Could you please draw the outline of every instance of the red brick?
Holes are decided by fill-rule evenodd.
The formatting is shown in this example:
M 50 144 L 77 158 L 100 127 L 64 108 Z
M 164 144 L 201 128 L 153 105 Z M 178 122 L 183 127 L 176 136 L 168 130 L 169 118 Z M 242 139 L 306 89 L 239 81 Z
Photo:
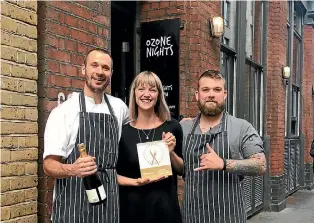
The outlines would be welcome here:
M 109 30 L 108 29 L 104 29 L 102 35 L 105 37 L 109 37 Z
M 78 74 L 77 67 L 67 64 L 60 64 L 60 74 L 71 76 L 77 76 Z
M 71 37 L 74 39 L 84 42 L 91 42 L 92 38 L 92 35 L 86 33 L 81 31 L 72 29 L 71 32 Z
M 70 30 L 69 28 L 56 23 L 51 21 L 47 21 L 47 28 L 51 33 L 60 35 L 64 36 L 68 36 L 70 34 Z
M 46 35 L 45 35 L 47 39 L 47 43 L 52 46 L 57 47 L 58 47 L 58 38 L 57 38 L 54 36 L 48 34 Z
M 94 35 L 93 40 L 93 44 L 99 47 L 106 47 L 106 40 L 105 39 L 100 37 L 95 37 Z
M 65 15 L 65 24 L 66 24 L 73 27 L 77 27 L 77 18 L 73 16 L 69 15 Z
M 48 52 L 47 54 L 48 58 L 49 58 L 65 62 L 70 62 L 70 55 L 69 53 L 58 50 L 52 48 L 48 48 Z
M 172 7 L 177 5 L 177 2 L 175 1 L 169 1 L 170 6 Z
M 305 157 L 305 163 L 312 163 L 312 157 L 310 157 L 309 152 L 311 147 L 311 143 L 314 137 L 314 128 L 313 130 L 314 122 L 314 98 L 312 95 L 312 86 L 314 86 L 314 78 L 313 74 L 314 66 L 314 56 L 313 52 L 314 46 L 314 28 L 311 26 L 304 26 L 304 58 L 303 81 L 302 85 L 303 87 L 303 99 L 302 122 L 302 132 L 306 134 L 304 139 L 305 151 L 304 150 Z
M 86 31 L 87 31 L 88 27 L 90 22 L 85 21 L 80 19 L 79 21 L 78 19 L 77 26 L 78 28 L 83 30 Z
M 49 60 L 48 59 L 47 64 L 48 71 L 53 71 L 51 72 L 59 73 L 60 69 L 59 68 L 59 63 L 54 61 Z
M 70 78 L 62 76 L 56 75 L 49 75 L 48 77 L 48 81 L 49 85 L 61 87 L 69 87 L 71 86 L 70 82 Z
M 106 29 L 100 26 L 97 26 L 97 34 L 99 35 L 103 35 L 103 31 Z
M 46 88 L 46 96 L 49 98 L 57 98 L 58 94 L 60 91 L 60 89 L 52 88 L 53 87 L 50 87 Z
M 285 89 L 283 88 L 282 81 L 280 74 L 282 65 L 285 65 L 286 61 L 286 41 L 280 41 L 287 38 L 286 23 L 286 12 L 284 9 L 284 13 L 280 13 L 281 9 L 286 6 L 286 2 L 270 2 L 269 18 L 273 18 L 268 21 L 269 30 L 268 37 L 269 41 L 268 46 L 269 49 L 268 54 L 268 78 L 267 98 L 273 98 L 272 95 L 276 93 L 276 100 L 269 102 L 269 106 L 266 107 L 267 121 L 267 133 L 271 138 L 270 145 L 272 149 L 271 151 L 270 164 L 270 171 L 271 175 L 278 175 L 282 174 L 284 169 L 283 165 L 284 153 L 283 149 L 284 147 L 284 134 L 285 116 L 284 118 L 285 110 Z
M 175 8 L 170 8 L 166 10 L 167 14 L 175 15 L 180 14 L 183 12 L 181 9 Z
M 71 6 L 71 11 L 83 18 L 89 20 L 93 18 L 93 14 L 92 10 L 88 9 L 85 8 L 80 6 L 81 5 L 73 4 Z
M 160 8 L 167 8 L 169 6 L 169 2 L 165 1 L 161 1 L 163 2 L 160 2 Z
M 157 2 L 153 2 L 151 8 L 154 9 L 159 9 L 159 3 Z
M 65 48 L 66 50 L 75 51 L 77 50 L 77 42 L 76 42 L 72 40 L 66 39 L 65 42 Z
M 84 56 L 79 55 L 74 53 L 72 53 L 71 56 L 71 63 L 75 65 L 82 65 L 84 61 Z
M 59 12 L 55 10 L 52 8 L 46 8 L 46 18 L 49 18 L 54 20 L 59 21 Z
M 65 24 L 66 16 L 66 14 L 61 13 L 59 17 L 61 18 L 59 20 L 60 24 Z
M 143 3 L 143 4 L 141 8 L 141 11 L 147 11 L 151 9 L 152 5 L 151 3 L 147 2 Z
M 92 23 L 90 23 L 89 22 L 88 27 L 89 32 L 94 33 L 96 33 L 96 29 L 97 29 L 96 25 Z
M 79 80 L 74 79 L 70 80 L 72 81 L 72 87 L 80 89 L 83 89 L 85 82 L 84 80 Z
M 93 20 L 93 21 L 102 25 L 109 26 L 110 26 L 110 19 L 106 16 L 100 15 L 98 15 L 94 17 Z
M 61 9 L 61 10 L 70 12 L 71 11 L 70 8 L 72 4 L 70 3 L 72 2 L 62 1 L 47 1 L 46 5 L 47 4 L 57 8 Z
M 47 101 L 49 100 L 39 98 L 39 106 L 40 108 L 45 110 L 46 111 L 50 111 L 56 107 L 57 105 L 57 101 Z
M 78 43 L 78 51 L 77 52 L 84 54 L 86 54 L 88 51 L 88 46 L 80 43 Z
M 58 48 L 63 50 L 64 48 L 65 50 L 65 39 L 59 39 L 58 46 Z

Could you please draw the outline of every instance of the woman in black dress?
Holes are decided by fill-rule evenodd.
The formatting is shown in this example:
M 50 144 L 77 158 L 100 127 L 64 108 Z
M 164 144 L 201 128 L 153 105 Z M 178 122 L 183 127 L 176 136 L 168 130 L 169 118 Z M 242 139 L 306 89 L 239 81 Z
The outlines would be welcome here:
M 182 223 L 177 194 L 177 175 L 181 175 L 183 167 L 182 152 L 182 130 L 179 122 L 171 118 L 169 110 L 165 100 L 163 88 L 160 80 L 157 75 L 151 72 L 146 71 L 137 75 L 131 86 L 129 109 L 130 118 L 131 122 L 123 127 L 120 141 L 118 162 L 117 166 L 118 178 L 118 182 L 120 186 L 120 222 L 155 223 Z M 137 144 L 156 140 L 164 140 L 168 146 L 172 168 L 173 175 L 168 177 L 162 177 L 158 179 L 142 179 L 140 171 L 137 149 Z

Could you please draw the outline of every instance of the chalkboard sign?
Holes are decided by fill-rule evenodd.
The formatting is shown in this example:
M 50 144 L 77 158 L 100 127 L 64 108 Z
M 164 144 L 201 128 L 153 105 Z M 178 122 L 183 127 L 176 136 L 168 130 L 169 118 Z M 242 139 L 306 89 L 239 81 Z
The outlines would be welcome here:
M 164 20 L 142 23 L 141 26 L 141 42 L 140 46 L 141 52 L 141 71 L 151 71 L 157 74 L 160 78 L 162 82 L 166 96 L 166 100 L 173 118 L 179 118 L 179 47 L 180 25 L 180 19 L 172 19 L 170 20 Z

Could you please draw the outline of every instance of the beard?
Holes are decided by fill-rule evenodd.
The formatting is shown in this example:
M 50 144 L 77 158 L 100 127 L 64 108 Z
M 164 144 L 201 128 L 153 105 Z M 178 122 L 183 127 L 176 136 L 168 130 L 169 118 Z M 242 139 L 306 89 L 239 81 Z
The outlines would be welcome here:
M 222 113 L 225 109 L 225 103 L 224 101 L 220 104 L 216 102 L 212 101 L 213 102 L 217 105 L 215 106 L 206 106 L 206 102 L 202 103 L 199 100 L 198 102 L 198 107 L 201 112 L 202 115 L 207 116 L 216 116 Z
M 105 80 L 105 83 L 103 85 L 97 86 L 98 87 L 93 86 L 92 81 L 92 77 L 90 77 L 87 75 L 85 75 L 85 82 L 88 88 L 92 91 L 96 93 L 100 92 L 104 92 L 106 88 L 109 84 L 109 80 Z

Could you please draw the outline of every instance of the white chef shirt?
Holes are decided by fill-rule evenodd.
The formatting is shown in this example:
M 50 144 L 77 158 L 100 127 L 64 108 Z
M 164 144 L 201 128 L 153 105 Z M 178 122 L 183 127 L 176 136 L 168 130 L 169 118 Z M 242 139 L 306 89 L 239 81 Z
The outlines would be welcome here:
M 74 92 L 69 99 L 64 102 L 54 109 L 53 109 L 48 118 L 46 125 L 44 137 L 44 150 L 43 159 L 50 155 L 54 155 L 64 157 L 62 158 L 67 158 L 76 146 L 75 145 L 79 127 L 79 114 L 80 110 L 79 99 L 79 93 Z M 119 135 L 119 140 L 121 136 L 122 126 L 123 125 L 129 122 L 128 113 L 128 109 L 125 103 L 121 99 L 114 97 L 110 95 L 107 95 L 109 101 L 111 105 L 115 115 L 118 121 Z M 101 113 L 110 114 L 109 108 L 103 98 L 101 104 L 95 104 L 95 102 L 92 98 L 85 96 L 86 108 L 86 112 Z

